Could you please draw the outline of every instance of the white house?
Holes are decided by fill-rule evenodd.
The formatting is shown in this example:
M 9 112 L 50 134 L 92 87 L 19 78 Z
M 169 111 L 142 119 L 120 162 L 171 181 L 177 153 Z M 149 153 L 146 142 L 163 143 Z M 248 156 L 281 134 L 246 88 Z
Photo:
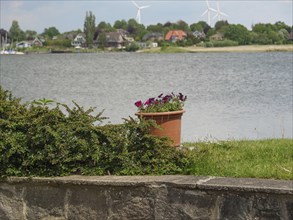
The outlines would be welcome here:
M 19 48 L 27 48 L 31 47 L 31 43 L 26 41 L 23 41 L 16 43 L 16 47 Z
M 80 34 L 79 33 L 71 43 L 72 46 L 77 47 L 81 47 L 86 44 L 85 34 L 81 33 Z

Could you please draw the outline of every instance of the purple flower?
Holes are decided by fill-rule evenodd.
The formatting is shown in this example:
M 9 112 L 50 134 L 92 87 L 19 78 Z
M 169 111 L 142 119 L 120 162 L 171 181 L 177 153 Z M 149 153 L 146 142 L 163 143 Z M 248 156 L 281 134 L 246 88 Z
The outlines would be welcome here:
M 180 101 L 183 101 L 184 97 L 182 93 L 179 93 L 179 97 L 178 97 Z
M 149 98 L 144 104 L 148 106 L 149 105 L 153 104 L 155 99 L 156 98 Z
M 175 94 L 173 92 L 166 95 L 165 96 L 162 92 L 158 97 L 154 98 L 150 98 L 145 101 L 146 102 L 139 101 L 135 102 L 135 104 L 139 109 L 139 111 L 144 112 L 154 112 L 171 111 L 180 110 L 182 109 L 187 98 L 187 96 L 185 96 L 181 93 Z
M 186 102 L 187 96 L 185 96 L 181 93 L 179 93 L 179 95 L 177 97 L 179 100 L 184 102 L 185 100 Z
M 138 100 L 140 101 L 135 102 L 135 104 L 139 109 L 142 105 L 142 101 Z
M 172 98 L 172 96 L 170 95 L 165 95 L 167 96 L 163 97 L 162 101 L 164 102 L 162 103 L 166 103 L 169 102 Z

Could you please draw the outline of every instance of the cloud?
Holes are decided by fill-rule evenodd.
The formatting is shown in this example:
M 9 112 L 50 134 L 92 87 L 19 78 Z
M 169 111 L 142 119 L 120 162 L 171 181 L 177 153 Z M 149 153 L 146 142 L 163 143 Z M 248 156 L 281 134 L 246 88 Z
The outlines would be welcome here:
M 288 3 L 291 4 L 293 3 L 293 1 L 291 0 L 279 0 L 280 2 L 288 4 Z
M 22 1 L 10 1 L 9 0 L 8 5 L 11 9 L 17 9 L 21 8 L 24 4 L 24 2 Z
M 0 28 L 9 29 L 13 20 L 18 20 L 20 27 L 24 30 L 35 30 L 40 33 L 46 28 L 54 26 L 61 32 L 73 30 L 80 28 L 82 29 L 86 11 L 92 11 L 95 15 L 97 24 L 103 20 L 112 24 L 117 20 L 123 19 L 128 20 L 136 17 L 136 9 L 129 0 L 111 1 L 85 0 L 54 0 L 50 1 L 46 0 L 41 1 L 33 0 L 0 0 L 1 7 L 0 20 Z M 292 0 L 250 1 L 222 0 L 220 6 L 221 11 L 229 15 L 227 19 L 229 23 L 242 24 L 249 28 L 254 23 L 284 21 L 287 25 L 292 25 Z M 168 21 L 175 22 L 179 20 L 184 20 L 189 24 L 197 22 L 201 20 L 206 20 L 206 17 L 201 16 L 206 9 L 206 5 L 205 1 L 193 0 L 185 1 L 174 0 L 164 1 L 139 1 L 139 5 L 150 5 L 151 7 L 142 11 L 142 23 L 145 25 L 160 23 L 164 23 Z M 216 8 L 216 1 L 209 0 L 211 7 Z

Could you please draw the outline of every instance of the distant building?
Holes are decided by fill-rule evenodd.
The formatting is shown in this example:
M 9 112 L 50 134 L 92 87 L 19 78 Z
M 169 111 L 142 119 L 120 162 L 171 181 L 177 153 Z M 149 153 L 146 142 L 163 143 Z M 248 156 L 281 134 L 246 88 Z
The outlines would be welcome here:
M 202 31 L 194 31 L 193 34 L 196 38 L 205 38 L 206 36 L 204 32 Z
M 293 41 L 293 32 L 291 31 L 288 35 L 288 39 L 289 41 Z
M 157 42 L 153 42 L 149 45 L 153 48 L 154 48 L 158 47 L 158 43 Z
M 10 42 L 8 38 L 8 32 L 6 30 L 2 29 L 0 29 L 0 47 L 1 51 L 3 47 L 4 49 L 8 44 L 8 42 Z
M 136 44 L 140 47 L 138 48 L 142 48 L 143 49 L 148 48 L 148 44 L 145 42 L 136 42 Z
M 124 46 L 130 45 L 135 40 L 131 37 L 129 37 L 127 36 L 128 32 L 122 29 L 117 29 L 117 31 L 113 32 L 104 32 L 100 33 L 95 41 L 95 45 L 98 46 L 101 40 L 101 37 L 105 37 L 105 41 L 106 41 L 104 46 L 110 48 L 114 48 L 121 49 L 126 47 Z
M 37 37 L 31 42 L 31 46 L 42 47 L 43 46 L 43 42 Z
M 187 35 L 184 31 L 180 30 L 172 30 L 170 31 L 166 34 L 165 39 L 167 41 L 174 42 L 185 39 L 187 36 Z
M 31 42 L 26 41 L 22 41 L 17 43 L 16 42 L 16 47 L 19 48 L 28 48 L 32 46 L 31 43 Z
M 164 35 L 162 33 L 156 32 L 151 32 L 153 33 L 148 33 L 143 36 L 142 40 L 145 41 L 154 41 L 152 42 L 157 41 L 155 42 L 160 41 L 164 40 Z
M 71 43 L 72 46 L 77 47 L 84 47 L 86 43 L 85 34 L 81 33 L 77 34 L 73 41 Z
M 209 40 L 219 41 L 224 39 L 224 34 L 219 32 L 215 34 L 211 36 L 210 36 Z
M 123 37 L 120 33 L 116 32 L 109 32 L 104 35 L 106 35 L 106 39 L 107 47 L 113 48 L 117 48 L 120 49 L 124 47 L 125 43 L 125 41 Z

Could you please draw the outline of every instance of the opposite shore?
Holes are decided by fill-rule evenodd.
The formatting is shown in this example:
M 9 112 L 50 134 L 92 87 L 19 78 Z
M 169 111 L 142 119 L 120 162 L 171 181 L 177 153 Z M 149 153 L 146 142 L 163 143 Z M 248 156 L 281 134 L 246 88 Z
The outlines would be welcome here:
M 138 51 L 139 52 L 152 53 L 170 53 L 175 52 L 173 53 L 186 52 L 191 52 L 189 53 L 198 52 L 293 52 L 293 44 L 290 44 L 286 45 L 245 45 L 241 46 L 221 47 L 201 47 L 197 46 L 183 47 L 170 47 L 163 50 L 160 48 L 156 48 L 146 49 Z
M 140 53 L 195 53 L 199 52 L 203 53 L 204 52 L 293 52 L 293 44 L 289 44 L 285 45 L 243 45 L 239 46 L 217 47 L 202 47 L 198 46 L 182 47 L 169 46 L 164 48 L 160 47 L 144 49 L 142 49 L 135 52 Z M 33 49 L 23 52 L 26 54 L 37 54 L 60 53 L 95 53 L 116 52 L 126 52 L 123 50 L 119 50 L 115 49 L 111 50 L 91 49 L 58 49 L 52 50 L 43 48 L 44 49 Z

